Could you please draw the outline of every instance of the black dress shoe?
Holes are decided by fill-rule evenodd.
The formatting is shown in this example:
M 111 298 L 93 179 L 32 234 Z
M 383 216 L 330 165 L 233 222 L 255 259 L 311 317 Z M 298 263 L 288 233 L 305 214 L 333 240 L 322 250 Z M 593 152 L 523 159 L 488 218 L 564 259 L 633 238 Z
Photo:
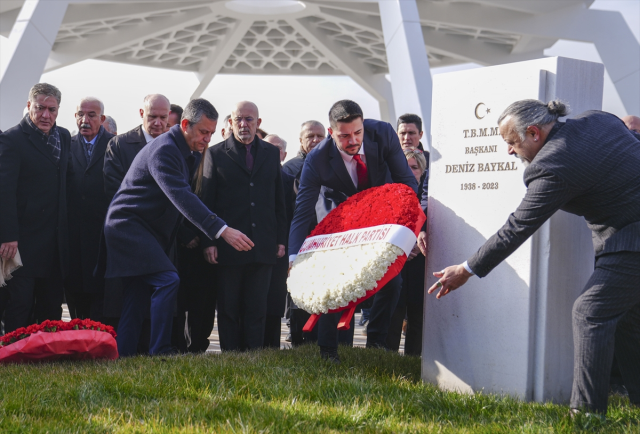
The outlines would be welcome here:
M 337 348 L 333 347 L 330 347 L 320 346 L 320 355 L 323 360 L 326 360 L 331 362 L 335 364 L 339 364 L 341 363 L 338 355 Z

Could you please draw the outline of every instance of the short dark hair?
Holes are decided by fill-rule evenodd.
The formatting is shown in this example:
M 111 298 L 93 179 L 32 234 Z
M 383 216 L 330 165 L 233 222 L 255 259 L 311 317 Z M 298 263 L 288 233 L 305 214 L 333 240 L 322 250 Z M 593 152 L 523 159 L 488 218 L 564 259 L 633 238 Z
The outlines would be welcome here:
M 203 115 L 212 120 L 217 121 L 219 114 L 211 103 L 205 99 L 200 98 L 189 101 L 185 108 L 182 115 L 181 120 L 188 119 L 190 126 L 199 123 Z
M 181 119 L 183 114 L 183 108 L 180 106 L 176 104 L 170 104 L 170 112 L 173 113 L 177 114 L 178 118 Z
M 422 120 L 419 115 L 407 113 L 402 115 L 398 118 L 397 125 L 397 130 L 401 124 L 415 124 L 417 128 L 421 133 L 422 131 Z
M 356 102 L 349 100 L 342 100 L 335 103 L 331 108 L 329 112 L 329 121 L 331 126 L 333 127 L 337 126 L 337 122 L 349 123 L 358 118 L 363 119 L 363 112 L 360 106 Z

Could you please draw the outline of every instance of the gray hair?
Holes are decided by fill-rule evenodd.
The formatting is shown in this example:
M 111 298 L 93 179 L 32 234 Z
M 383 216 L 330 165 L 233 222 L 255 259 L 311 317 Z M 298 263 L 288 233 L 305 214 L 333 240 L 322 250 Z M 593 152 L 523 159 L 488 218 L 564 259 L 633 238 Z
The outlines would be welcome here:
M 53 97 L 57 100 L 59 106 L 61 102 L 61 94 L 60 90 L 56 87 L 52 85 L 45 83 L 38 83 L 31 88 L 29 94 L 29 101 L 35 102 L 38 95 L 41 95 Z
M 303 122 L 301 126 L 300 137 L 302 137 L 302 129 L 303 131 L 305 127 L 310 126 L 318 126 L 322 128 L 323 130 L 325 129 L 324 125 L 320 122 L 315 120 L 311 120 Z
M 287 144 L 286 140 L 285 140 L 276 134 L 268 134 L 263 140 L 268 142 L 274 145 L 279 147 L 282 146 L 282 150 L 286 152 Z M 274 143 L 268 139 L 274 140 L 272 139 L 274 139 L 280 143 L 280 145 Z
M 117 132 L 117 126 L 116 122 L 112 117 L 107 115 L 106 117 L 105 115 L 105 120 L 102 125 L 106 124 L 108 125 L 108 129 L 112 134 L 116 134 L 114 133 Z
M 498 119 L 499 126 L 505 118 L 512 117 L 514 122 L 513 128 L 523 141 L 526 135 L 526 131 L 529 126 L 544 126 L 556 121 L 559 118 L 569 114 L 569 105 L 559 100 L 553 100 L 547 103 L 533 99 L 528 99 L 515 102 L 505 109 Z
M 205 99 L 199 98 L 190 101 L 184 109 L 181 121 L 182 120 L 188 120 L 190 126 L 199 123 L 203 115 L 209 119 L 214 121 L 218 121 L 218 113 L 212 104 Z
M 104 106 L 103 102 L 99 99 L 94 97 L 88 96 L 83 98 L 82 98 L 78 104 L 78 108 L 84 102 L 95 102 L 99 104 L 101 112 L 100 115 L 104 114 Z

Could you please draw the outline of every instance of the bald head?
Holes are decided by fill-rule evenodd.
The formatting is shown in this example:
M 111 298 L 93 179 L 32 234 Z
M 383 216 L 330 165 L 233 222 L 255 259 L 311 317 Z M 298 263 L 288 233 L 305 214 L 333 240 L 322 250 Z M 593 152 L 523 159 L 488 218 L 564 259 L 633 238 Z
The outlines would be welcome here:
M 623 123 L 624 122 L 628 129 L 637 133 L 640 134 L 640 117 L 631 115 L 622 118 Z
M 143 107 L 140 112 L 144 129 L 146 130 L 148 134 L 155 138 L 161 134 L 166 130 L 170 109 L 171 111 L 169 99 L 160 94 L 152 94 L 146 96 L 143 103 Z
M 287 142 L 276 134 L 268 134 L 263 140 L 279 148 L 280 152 L 280 159 L 282 163 L 285 160 L 286 156 L 286 150 Z
M 231 114 L 231 124 L 234 136 L 240 142 L 244 144 L 248 144 L 252 143 L 255 137 L 257 128 L 260 126 L 261 122 L 258 109 L 254 103 L 247 101 L 238 102 Z

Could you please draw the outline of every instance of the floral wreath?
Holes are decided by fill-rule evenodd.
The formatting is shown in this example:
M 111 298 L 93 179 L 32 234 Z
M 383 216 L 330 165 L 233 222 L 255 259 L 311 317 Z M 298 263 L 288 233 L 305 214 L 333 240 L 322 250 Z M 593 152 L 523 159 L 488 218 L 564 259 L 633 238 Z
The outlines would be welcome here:
M 414 191 L 404 184 L 387 184 L 382 186 L 371 188 L 352 196 L 329 213 L 316 227 L 303 244 L 293 264 L 287 284 L 293 300 L 297 306 L 313 314 L 305 326 L 305 331 L 311 330 L 321 314 L 345 311 L 337 328 L 347 330 L 357 304 L 372 296 L 400 272 L 423 224 L 426 219 Z

